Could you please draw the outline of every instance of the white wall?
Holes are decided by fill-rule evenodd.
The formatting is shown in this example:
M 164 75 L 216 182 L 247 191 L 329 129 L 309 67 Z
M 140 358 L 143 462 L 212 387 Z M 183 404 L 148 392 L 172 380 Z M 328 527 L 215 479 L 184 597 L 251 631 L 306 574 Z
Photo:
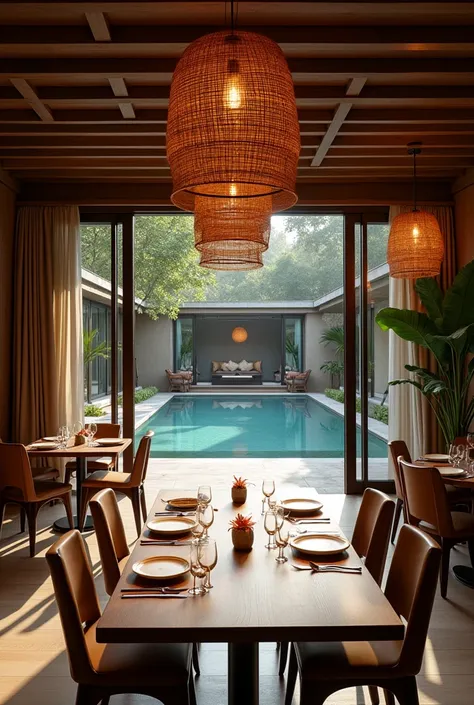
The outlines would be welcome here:
M 150 386 L 156 386 L 162 391 L 168 391 L 168 384 L 165 369 L 174 367 L 173 356 L 173 322 L 166 317 L 161 317 L 157 320 L 153 320 L 146 314 L 136 314 L 135 343 L 138 384 L 143 387 Z
M 323 320 L 323 315 L 319 313 L 308 313 L 305 318 L 305 331 L 304 336 L 305 358 L 305 369 L 311 369 L 312 371 L 308 387 L 308 391 L 315 392 L 322 392 L 331 385 L 329 376 L 320 370 L 320 366 L 326 361 L 334 359 L 334 354 L 329 347 L 324 347 L 319 341 L 322 333 L 328 326 Z

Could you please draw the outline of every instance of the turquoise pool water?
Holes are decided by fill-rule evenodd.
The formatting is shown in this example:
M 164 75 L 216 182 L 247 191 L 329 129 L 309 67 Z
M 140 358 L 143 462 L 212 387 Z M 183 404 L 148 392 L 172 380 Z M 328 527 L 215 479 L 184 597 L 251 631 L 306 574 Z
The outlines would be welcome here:
M 344 438 L 344 423 L 341 417 L 306 395 L 292 397 L 274 394 L 261 395 L 205 394 L 199 395 L 176 395 L 137 430 L 136 441 L 149 429 L 155 432 L 152 442 L 151 457 L 312 457 L 343 458 Z M 369 432 L 369 458 L 387 458 L 387 443 Z M 356 440 L 360 446 L 360 429 Z

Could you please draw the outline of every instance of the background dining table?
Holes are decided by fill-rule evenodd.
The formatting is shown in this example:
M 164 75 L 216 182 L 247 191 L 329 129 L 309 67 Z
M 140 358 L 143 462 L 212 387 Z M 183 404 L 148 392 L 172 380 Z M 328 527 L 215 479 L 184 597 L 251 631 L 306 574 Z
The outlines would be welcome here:
M 138 577 L 131 568 L 136 561 L 155 555 L 189 557 L 190 545 L 141 545 L 140 540 L 136 543 L 117 586 L 97 626 L 96 637 L 101 643 L 228 642 L 228 676 L 229 704 L 257 705 L 259 698 L 258 643 L 263 642 L 296 641 L 301 640 L 314 641 L 397 640 L 403 638 L 404 625 L 364 566 L 361 574 L 319 574 L 295 569 L 292 564 L 309 565 L 304 558 L 291 555 L 291 548 L 286 549 L 290 560 L 282 565 L 275 561 L 276 551 L 264 548 L 269 538 L 264 531 L 260 493 L 250 490 L 247 504 L 238 506 L 230 502 L 230 489 L 213 491 L 213 505 L 217 510 L 209 534 L 217 540 L 219 558 L 212 575 L 213 589 L 203 596 L 190 596 L 186 599 L 122 599 L 124 588 L 149 587 L 150 583 Z M 256 521 L 254 546 L 250 552 L 233 551 L 229 522 L 238 513 L 251 514 Z M 147 520 L 153 518 L 166 507 L 165 499 L 196 495 L 196 490 L 160 490 Z M 314 488 L 278 487 L 278 498 L 319 498 Z M 345 554 L 326 558 L 324 562 L 362 566 L 361 561 L 351 546 Z M 337 523 L 307 525 L 318 532 L 338 530 Z M 176 587 L 191 587 L 191 577 L 172 584 Z M 324 507 L 322 516 L 331 516 L 330 507 Z M 150 535 L 145 526 L 142 539 Z
M 105 446 L 98 445 L 89 446 L 86 444 L 77 445 L 63 448 L 42 448 L 27 446 L 27 451 L 30 458 L 40 457 L 55 458 L 76 458 L 76 514 L 74 518 L 75 527 L 81 531 L 87 531 L 93 528 L 92 520 L 90 515 L 86 516 L 84 526 L 80 527 L 78 518 L 80 513 L 82 487 L 82 483 L 86 476 L 87 472 L 87 461 L 89 458 L 110 457 L 116 461 L 115 466 L 117 466 L 118 458 L 131 443 L 133 439 L 127 438 L 119 438 L 114 446 L 109 445 Z M 66 517 L 58 520 L 54 524 L 54 528 L 58 531 L 68 531 L 70 528 Z M 41 443 L 41 440 L 34 442 Z

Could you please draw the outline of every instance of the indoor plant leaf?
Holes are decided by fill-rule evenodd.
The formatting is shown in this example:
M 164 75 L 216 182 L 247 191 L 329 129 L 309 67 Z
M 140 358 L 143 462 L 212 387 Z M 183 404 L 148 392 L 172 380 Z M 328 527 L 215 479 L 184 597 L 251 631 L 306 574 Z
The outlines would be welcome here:
M 468 325 L 474 322 L 474 259 L 460 270 L 455 279 L 452 285 L 446 293 L 443 302 L 443 327 L 447 332 L 452 333 L 463 327 Z
M 447 349 L 446 345 L 438 334 L 438 330 L 435 324 L 426 314 L 406 309 L 398 309 L 389 307 L 381 310 L 376 317 L 376 322 L 382 330 L 393 330 L 400 338 L 415 343 L 431 350 L 440 363 L 445 359 L 447 353 Z
M 421 278 L 416 281 L 415 289 L 419 296 L 421 301 L 425 308 L 429 317 L 436 325 L 442 331 L 443 323 L 443 294 L 436 279 L 430 277 L 428 278 Z

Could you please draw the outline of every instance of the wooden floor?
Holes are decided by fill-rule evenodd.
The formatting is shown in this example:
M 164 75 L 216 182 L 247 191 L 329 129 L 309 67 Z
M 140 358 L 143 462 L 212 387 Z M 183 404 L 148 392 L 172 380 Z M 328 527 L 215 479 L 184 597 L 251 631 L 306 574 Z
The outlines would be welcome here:
M 19 520 L 14 510 L 7 514 L 0 543 L 0 702 L 15 705 L 73 705 L 76 688 L 70 677 L 61 629 L 44 554 L 56 538 L 50 529 L 52 520 L 63 515 L 60 505 L 43 509 L 39 516 L 38 553 L 34 559 L 28 558 L 27 538 L 19 532 Z M 458 584 L 451 575 L 449 583 L 448 600 L 443 602 L 437 595 L 422 671 L 418 679 L 421 704 L 472 705 L 474 688 L 474 592 Z M 292 482 L 301 486 L 309 485 L 308 474 L 303 475 L 300 461 L 287 460 L 277 464 L 266 461 L 244 461 L 240 467 L 238 460 L 221 460 L 218 465 L 200 461 L 172 467 L 157 460 L 151 463 L 147 480 L 148 504 L 161 487 L 194 487 L 201 481 L 210 480 L 214 486 L 229 486 L 232 475 L 237 472 L 258 481 L 270 471 L 277 482 Z M 198 705 L 223 705 L 227 702 L 226 681 L 227 662 L 225 644 L 203 645 L 201 652 L 201 676 L 197 680 Z M 279 705 L 283 703 L 285 682 L 277 676 L 277 653 L 274 644 L 263 644 L 261 648 L 261 705 Z M 338 518 L 343 529 L 350 535 L 361 498 L 338 494 L 330 499 L 337 508 Z M 328 705 L 357 705 L 370 702 L 364 689 L 342 691 L 328 700 Z M 87 539 L 101 601 L 106 602 L 95 534 L 89 533 Z M 122 497 L 120 505 L 130 543 L 136 539 L 130 502 Z M 131 705 L 148 699 L 137 696 L 116 696 L 112 701 L 119 705 Z M 453 563 L 468 563 L 466 548 L 462 547 L 453 552 Z M 316 489 L 324 492 L 325 487 L 316 485 Z M 298 691 L 293 704 L 298 703 Z

